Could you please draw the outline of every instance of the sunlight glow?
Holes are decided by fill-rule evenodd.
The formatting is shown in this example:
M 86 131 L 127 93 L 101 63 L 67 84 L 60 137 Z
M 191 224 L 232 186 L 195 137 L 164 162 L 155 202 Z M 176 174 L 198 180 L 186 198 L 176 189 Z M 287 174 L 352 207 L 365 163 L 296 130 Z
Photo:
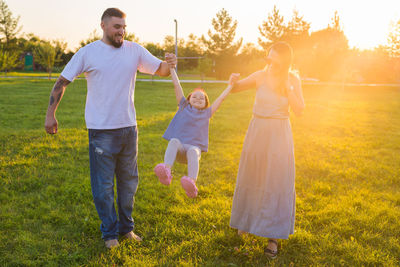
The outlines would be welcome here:
M 349 1 L 343 0 L 329 1 L 307 0 L 274 0 L 268 1 L 260 0 L 247 2 L 222 0 L 205 0 L 201 2 L 171 0 L 167 1 L 155 0 L 150 1 L 104 0 L 71 0 L 67 3 L 56 0 L 27 1 L 23 0 L 8 0 L 7 3 L 15 16 L 21 15 L 20 23 L 23 27 L 22 31 L 26 33 L 32 32 L 42 38 L 55 39 L 63 39 L 68 42 L 69 48 L 73 49 L 95 29 L 100 33 L 99 18 L 104 10 L 108 7 L 118 7 L 127 13 L 128 31 L 134 33 L 138 37 L 140 42 L 154 42 L 162 43 L 165 36 L 170 35 L 174 36 L 174 19 L 178 20 L 178 36 L 185 39 L 191 32 L 197 36 L 206 35 L 211 26 L 211 20 L 220 9 L 225 8 L 233 18 L 238 21 L 238 25 L 236 34 L 237 38 L 243 37 L 244 43 L 249 42 L 257 44 L 257 39 L 260 35 L 258 29 L 275 4 L 287 21 L 291 17 L 293 9 L 297 9 L 307 22 L 311 22 L 311 30 L 315 31 L 325 28 L 329 23 L 335 11 L 339 12 L 343 28 L 351 47 L 370 48 L 386 43 L 390 23 L 400 20 L 400 2 L 396 0 L 366 1 L 358 0 Z M 36 15 L 40 13 L 40 20 Z

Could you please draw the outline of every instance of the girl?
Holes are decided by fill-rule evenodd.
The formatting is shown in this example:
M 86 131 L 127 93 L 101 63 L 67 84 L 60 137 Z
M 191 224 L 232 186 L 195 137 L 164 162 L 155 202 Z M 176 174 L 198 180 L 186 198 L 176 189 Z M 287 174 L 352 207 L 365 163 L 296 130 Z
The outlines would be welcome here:
M 185 98 L 178 78 L 174 68 L 170 66 L 171 77 L 174 85 L 176 98 L 179 108 L 169 125 L 163 136 L 169 143 L 164 156 L 164 162 L 157 165 L 154 170 L 155 173 L 158 177 L 160 182 L 165 185 L 169 185 L 172 179 L 171 170 L 175 160 L 181 163 L 186 163 L 188 166 L 188 175 L 181 178 L 181 184 L 188 197 L 194 198 L 198 195 L 198 190 L 195 183 L 199 172 L 199 161 L 201 156 L 201 152 L 207 152 L 208 148 L 208 138 L 209 120 L 219 107 L 232 88 L 231 82 L 228 86 L 214 102 L 210 108 L 208 96 L 202 88 L 197 88 Z
M 268 63 L 265 69 L 256 72 L 244 79 L 236 82 L 237 77 L 230 81 L 234 83 L 232 92 L 237 92 L 249 89 L 256 88 L 256 94 L 252 120 L 247 131 L 240 160 L 235 191 L 233 199 L 230 226 L 237 229 L 239 234 L 247 232 L 255 235 L 269 238 L 268 245 L 265 249 L 265 253 L 273 259 L 277 256 L 278 239 L 287 239 L 289 235 L 294 233 L 295 209 L 295 169 L 293 139 L 289 118 L 289 107 L 297 115 L 301 114 L 305 106 L 300 81 L 297 75 L 290 71 L 293 55 L 292 49 L 286 42 L 278 42 L 270 48 L 267 59 Z

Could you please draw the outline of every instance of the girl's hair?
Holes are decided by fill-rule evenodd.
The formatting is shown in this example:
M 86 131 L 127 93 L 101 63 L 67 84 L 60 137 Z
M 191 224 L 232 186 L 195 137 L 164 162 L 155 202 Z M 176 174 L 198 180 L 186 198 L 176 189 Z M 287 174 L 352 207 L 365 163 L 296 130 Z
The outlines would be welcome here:
M 275 51 L 279 56 L 280 62 L 279 61 L 281 70 L 277 75 L 278 81 L 278 85 L 276 89 L 278 93 L 284 95 L 286 91 L 285 89 L 286 85 L 286 81 L 288 80 L 289 74 L 293 72 L 294 75 L 296 73 L 291 70 L 291 69 L 293 57 L 293 49 L 288 43 L 281 41 L 270 46 L 268 53 L 269 54 L 271 50 Z M 270 63 L 268 62 L 266 68 L 265 66 L 265 70 L 267 69 Z
M 190 99 L 193 93 L 197 91 L 199 91 L 203 93 L 205 97 L 205 104 L 204 108 L 201 109 L 203 109 L 208 108 L 210 105 L 209 98 L 207 94 L 203 89 L 198 87 L 199 88 L 196 88 L 190 93 L 189 94 L 187 97 L 187 101 L 190 101 Z

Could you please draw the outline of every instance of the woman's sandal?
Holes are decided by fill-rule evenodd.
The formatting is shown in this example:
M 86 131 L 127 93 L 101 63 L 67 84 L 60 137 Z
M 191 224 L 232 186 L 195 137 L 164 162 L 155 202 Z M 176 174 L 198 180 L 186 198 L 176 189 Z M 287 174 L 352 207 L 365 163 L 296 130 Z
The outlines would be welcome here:
M 267 256 L 272 259 L 275 259 L 277 257 L 278 251 L 279 250 L 272 250 L 268 248 L 265 248 L 264 251 Z M 278 246 L 278 242 L 272 239 L 269 239 L 268 242 L 269 244 L 270 242 L 276 244 L 277 248 Z

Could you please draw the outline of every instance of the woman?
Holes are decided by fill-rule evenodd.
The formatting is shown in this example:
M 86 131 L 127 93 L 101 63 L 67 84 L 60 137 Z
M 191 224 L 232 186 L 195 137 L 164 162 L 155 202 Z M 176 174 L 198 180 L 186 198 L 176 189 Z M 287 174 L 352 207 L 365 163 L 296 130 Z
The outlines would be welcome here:
M 232 207 L 230 226 L 237 229 L 239 234 L 248 232 L 255 235 L 269 238 L 268 245 L 264 252 L 271 258 L 276 258 L 278 251 L 278 239 L 287 239 L 289 235 L 294 233 L 295 207 L 295 169 L 293 140 L 289 116 L 289 106 L 296 115 L 301 114 L 305 106 L 301 86 L 300 79 L 290 69 L 293 56 L 292 48 L 286 42 L 278 42 L 271 46 L 268 53 L 266 67 L 239 81 L 237 74 L 233 74 L 235 82 L 232 92 L 237 92 L 253 88 L 257 89 L 253 111 L 253 116 L 246 135 L 241 156 Z

